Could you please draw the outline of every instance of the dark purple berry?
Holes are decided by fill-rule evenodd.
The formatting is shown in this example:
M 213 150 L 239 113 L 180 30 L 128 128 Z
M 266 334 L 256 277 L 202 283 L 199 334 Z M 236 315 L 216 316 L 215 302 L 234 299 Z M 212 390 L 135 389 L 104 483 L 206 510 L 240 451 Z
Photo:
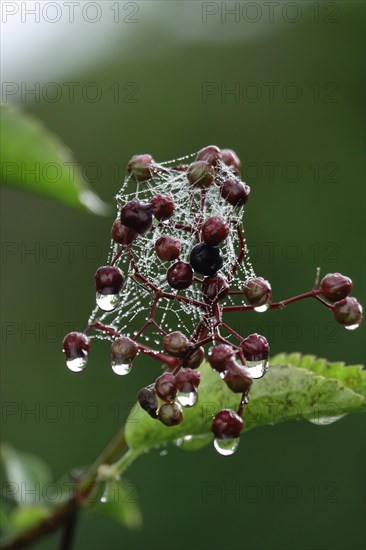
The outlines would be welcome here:
M 90 347 L 90 341 L 88 337 L 84 333 L 76 332 L 71 332 L 64 337 L 63 344 L 63 350 L 65 354 L 68 361 L 72 361 L 73 359 L 86 357 L 89 351 Z
M 210 276 L 214 275 L 222 268 L 223 264 L 223 259 L 221 255 L 219 247 L 210 246 L 204 243 L 199 243 L 193 247 L 190 256 L 190 264 L 193 270 L 203 275 Z
M 176 374 L 175 379 L 175 383 L 177 388 L 180 392 L 187 393 L 195 391 L 198 387 L 200 383 L 200 372 L 196 371 L 189 368 L 183 368 Z
M 123 286 L 125 278 L 122 271 L 118 267 L 112 266 L 103 266 L 98 269 L 95 275 L 95 279 L 96 289 L 99 294 L 103 295 L 118 294 L 121 290 Z
M 202 227 L 202 238 L 205 243 L 213 246 L 218 245 L 228 237 L 229 231 L 229 224 L 222 219 L 218 217 L 209 217 L 204 223 Z
M 196 156 L 196 161 L 205 161 L 212 166 L 216 166 L 219 160 L 220 162 L 221 158 L 221 153 L 220 149 L 216 146 L 215 145 L 211 145 L 205 147 L 198 152 Z
M 154 164 L 154 160 L 150 154 L 139 154 L 141 155 L 136 155 L 132 157 L 128 163 L 127 167 L 128 171 L 132 173 L 135 177 L 137 181 L 144 181 L 149 180 L 152 176 L 152 169 Z
M 195 161 L 188 167 L 187 174 L 188 179 L 192 186 L 196 186 L 202 188 L 208 188 L 213 183 L 215 174 L 214 169 L 210 164 L 205 161 L 201 160 L 202 161 Z
M 174 402 L 170 403 L 165 403 L 159 408 L 158 415 L 159 420 L 164 424 L 168 426 L 172 426 L 182 423 L 183 419 L 182 409 L 180 405 Z
M 240 173 L 241 164 L 240 160 L 236 153 L 233 150 L 229 149 L 222 149 L 221 151 L 222 161 L 236 173 Z
M 122 336 L 115 339 L 111 346 L 112 360 L 118 363 L 126 362 L 131 361 L 135 358 L 138 352 L 138 346 L 133 340 L 126 336 Z
M 177 387 L 175 381 L 175 377 L 172 373 L 166 372 L 156 379 L 155 384 L 155 390 L 158 396 L 163 400 L 167 402 L 173 401 L 177 393 Z
M 229 179 L 224 182 L 220 188 L 220 194 L 227 202 L 233 206 L 240 206 L 244 205 L 247 201 L 248 197 L 250 193 L 250 187 L 237 179 Z
M 165 351 L 170 355 L 177 357 L 182 357 L 186 353 L 189 348 L 190 343 L 187 337 L 179 331 L 175 331 L 165 335 L 163 339 L 163 346 Z
M 227 363 L 227 368 L 225 373 L 224 380 L 230 390 L 236 393 L 244 393 L 248 392 L 252 384 L 253 380 L 251 375 L 246 367 L 240 365 L 234 361 Z
M 175 260 L 179 257 L 181 248 L 181 243 L 179 240 L 169 236 L 162 236 L 155 242 L 155 250 L 158 257 L 163 261 L 171 261 Z
M 227 280 L 224 276 L 220 274 L 215 275 L 210 277 L 206 277 L 203 281 L 202 286 L 202 291 L 206 302 L 214 302 L 223 300 L 228 296 L 230 286 Z
M 208 360 L 212 368 L 213 369 L 220 373 L 226 371 L 229 363 L 235 360 L 235 353 L 234 349 L 230 346 L 226 344 L 221 344 L 210 349 L 208 359 Z
M 263 336 L 255 333 L 250 335 L 244 339 L 241 343 L 241 347 L 243 351 L 245 358 L 249 361 L 257 361 L 266 360 L 268 357 L 270 349 L 267 339 Z
M 193 369 L 197 369 L 202 363 L 205 357 L 204 350 L 202 347 L 197 348 L 194 352 L 189 354 L 185 359 L 184 366 Z
M 131 229 L 140 235 L 144 234 L 151 230 L 152 226 L 152 207 L 150 203 L 142 202 L 138 200 L 132 200 L 127 203 L 121 210 L 121 223 L 130 229 Z
M 152 388 L 147 387 L 141 389 L 138 394 L 138 400 L 140 405 L 152 418 L 156 419 L 157 417 L 158 401 L 155 390 Z
M 139 236 L 136 232 L 130 229 L 122 224 L 118 217 L 114 222 L 112 228 L 112 237 L 115 242 L 119 244 L 125 245 L 129 245 Z
M 211 430 L 214 434 L 216 439 L 230 439 L 239 437 L 241 431 L 243 426 L 243 422 L 241 417 L 234 411 L 229 409 L 225 409 L 218 412 L 215 416 L 212 425 Z
M 357 328 L 362 321 L 363 317 L 363 310 L 361 305 L 354 297 L 348 297 L 344 299 L 335 303 L 333 307 L 333 313 L 335 318 L 338 323 L 343 325 L 347 328 Z
M 151 200 L 152 210 L 153 214 L 158 221 L 164 221 L 170 219 L 173 214 L 175 210 L 175 206 L 172 198 L 158 194 L 153 196 Z
M 246 299 L 249 304 L 256 308 L 270 304 L 272 296 L 271 286 L 269 282 L 261 277 L 256 277 L 247 280 L 244 285 L 244 294 Z
M 170 286 L 175 289 L 180 290 L 186 289 L 192 284 L 194 275 L 191 267 L 189 264 L 182 261 L 178 261 L 169 268 L 167 272 L 167 280 Z
M 320 284 L 320 290 L 322 295 L 329 300 L 334 302 L 339 301 L 347 297 L 350 293 L 352 289 L 352 283 L 351 279 L 338 273 L 334 273 L 332 274 L 327 274 L 322 280 Z

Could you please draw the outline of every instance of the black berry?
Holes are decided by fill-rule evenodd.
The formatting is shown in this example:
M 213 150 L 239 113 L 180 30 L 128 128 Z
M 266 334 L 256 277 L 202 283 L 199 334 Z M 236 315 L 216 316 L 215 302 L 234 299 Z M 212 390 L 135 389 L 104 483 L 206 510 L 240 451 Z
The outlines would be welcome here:
M 210 246 L 205 243 L 200 243 L 195 245 L 191 252 L 190 257 L 190 264 L 193 270 L 203 275 L 210 276 L 215 274 L 222 268 L 223 264 L 223 259 L 221 255 L 219 247 Z
M 136 200 L 132 200 L 125 205 L 121 210 L 121 220 L 122 224 L 139 234 L 142 235 L 146 233 L 151 230 L 152 226 L 152 207 L 150 203 L 147 203 Z

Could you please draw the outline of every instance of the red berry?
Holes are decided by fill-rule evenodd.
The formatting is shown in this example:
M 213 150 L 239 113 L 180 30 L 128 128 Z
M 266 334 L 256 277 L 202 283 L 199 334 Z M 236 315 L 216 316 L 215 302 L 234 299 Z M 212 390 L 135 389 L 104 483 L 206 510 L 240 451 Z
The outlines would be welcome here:
M 247 201 L 250 193 L 250 187 L 237 179 L 229 179 L 224 182 L 220 188 L 220 194 L 227 202 L 233 206 L 240 206 L 244 205 Z
M 244 285 L 244 294 L 246 299 L 249 304 L 255 307 L 259 307 L 267 305 L 271 302 L 272 296 L 271 286 L 269 282 L 261 277 L 256 277 L 247 280 Z
M 175 331 L 165 335 L 163 339 L 163 346 L 165 351 L 169 354 L 175 357 L 181 357 L 188 351 L 190 342 L 186 336 L 179 331 Z
M 136 155 L 132 157 L 128 163 L 127 167 L 128 171 L 132 173 L 138 181 L 145 181 L 151 178 L 152 176 L 151 170 L 154 164 L 154 160 L 150 154 L 139 154 L 141 155 Z
M 240 173 L 241 164 L 240 160 L 236 153 L 233 150 L 229 149 L 222 149 L 221 151 L 222 161 L 236 173 Z
M 112 266 L 103 266 L 98 269 L 95 275 L 95 279 L 96 287 L 97 292 L 102 295 L 107 295 L 111 294 L 115 295 L 119 293 L 123 286 L 125 278 L 122 271 L 118 267 Z
M 156 419 L 157 417 L 158 401 L 155 390 L 152 388 L 147 387 L 141 389 L 138 394 L 138 400 L 140 405 L 151 417 Z
M 230 286 L 227 280 L 224 276 L 220 274 L 215 275 L 210 277 L 205 277 L 202 284 L 202 291 L 206 302 L 214 302 L 224 300 L 228 295 Z
M 164 424 L 168 426 L 173 426 L 178 424 L 182 422 L 183 420 L 182 407 L 178 404 L 173 402 L 171 403 L 165 403 L 159 408 L 158 415 L 159 420 Z
M 151 199 L 152 211 L 156 219 L 160 221 L 164 221 L 170 219 L 173 214 L 175 210 L 175 206 L 172 198 L 158 194 Z
M 363 311 L 362 307 L 356 299 L 352 297 L 348 297 L 344 299 L 335 303 L 333 307 L 333 313 L 336 320 L 339 323 L 350 329 L 357 328 L 362 321 L 363 317 Z
M 192 392 L 196 390 L 200 383 L 200 372 L 196 371 L 189 368 L 183 368 L 176 374 L 175 379 L 175 383 L 178 390 L 184 393 Z
M 234 411 L 229 409 L 223 409 L 216 414 L 213 421 L 211 429 L 217 439 L 230 439 L 239 437 L 241 431 L 243 426 L 243 422 L 241 417 Z
M 122 336 L 115 339 L 111 346 L 112 360 L 118 363 L 132 361 L 136 356 L 138 352 L 138 346 L 133 340 L 126 336 Z
M 241 347 L 244 353 L 245 358 L 249 361 L 259 361 L 267 359 L 269 354 L 269 345 L 267 339 L 263 336 L 255 333 L 250 335 L 244 339 L 241 343 Z
M 201 160 L 202 161 L 195 161 L 188 167 L 187 174 L 188 179 L 192 186 L 196 186 L 202 188 L 208 188 L 213 183 L 214 179 L 214 168 L 210 164 L 205 161 Z
M 84 333 L 76 332 L 71 332 L 64 337 L 63 344 L 63 350 L 65 353 L 67 360 L 72 360 L 78 358 L 82 358 L 86 357 L 89 351 L 90 347 L 90 341 L 88 337 Z
M 194 351 L 195 352 L 189 354 L 185 360 L 184 365 L 186 367 L 188 367 L 192 369 L 196 369 L 200 366 L 204 359 L 205 354 L 204 353 L 204 349 L 200 347 Z
M 208 359 L 208 360 L 212 368 L 218 372 L 223 372 L 227 370 L 227 365 L 235 359 L 235 353 L 234 349 L 230 346 L 226 344 L 221 344 L 210 349 Z
M 166 372 L 156 379 L 155 384 L 155 390 L 158 396 L 165 401 L 169 402 L 174 400 L 177 393 L 177 387 L 175 381 L 175 377 L 172 373 Z
M 224 380 L 230 390 L 236 393 L 241 393 L 248 392 L 252 384 L 253 380 L 251 375 L 246 367 L 240 365 L 234 361 L 228 363 L 225 375 Z
M 167 280 L 170 286 L 175 289 L 180 290 L 186 289 L 192 284 L 194 275 L 191 267 L 189 264 L 182 261 L 178 261 L 169 268 L 167 272 Z
M 152 224 L 152 207 L 150 203 L 146 203 L 136 200 L 132 200 L 125 205 L 121 210 L 121 220 L 122 224 L 139 234 L 142 235 L 146 233 L 151 230 Z
M 220 149 L 216 146 L 215 145 L 211 145 L 206 147 L 205 147 L 198 152 L 196 156 L 196 161 L 205 161 L 212 166 L 216 166 L 219 160 L 220 162 L 221 158 L 221 153 Z
M 181 248 L 181 243 L 179 240 L 169 236 L 162 236 L 155 242 L 155 250 L 158 257 L 163 261 L 171 261 L 175 260 L 179 257 Z
M 218 245 L 228 237 L 229 231 L 229 224 L 222 219 L 218 217 L 209 217 L 204 223 L 202 227 L 202 238 L 205 243 L 211 245 Z
M 114 222 L 112 228 L 112 237 L 115 242 L 119 244 L 125 245 L 129 245 L 139 236 L 136 232 L 128 228 L 122 224 L 118 217 Z
M 320 284 L 320 290 L 322 295 L 329 300 L 336 302 L 345 298 L 348 296 L 352 289 L 352 283 L 351 279 L 338 273 L 331 274 L 327 274 L 322 280 Z

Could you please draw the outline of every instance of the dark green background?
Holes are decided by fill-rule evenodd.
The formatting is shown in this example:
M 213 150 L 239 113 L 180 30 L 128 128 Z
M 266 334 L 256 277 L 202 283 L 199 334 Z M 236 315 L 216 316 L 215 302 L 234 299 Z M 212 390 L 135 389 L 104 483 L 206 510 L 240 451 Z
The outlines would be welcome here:
M 244 20 L 219 23 L 218 15 L 201 24 L 201 2 L 139 3 L 139 22 L 128 28 L 129 37 L 93 68 L 65 76 L 61 81 L 98 82 L 104 92 L 99 102 L 88 103 L 77 94 L 77 101 L 27 103 L 26 107 L 62 138 L 82 165 L 95 161 L 102 167 L 102 177 L 92 185 L 103 199 L 110 202 L 119 188 L 111 167 L 118 162 L 121 182 L 125 165 L 132 154 L 150 151 L 157 160 L 169 160 L 211 143 L 233 148 L 241 157 L 247 182 L 253 187 L 245 212 L 245 231 L 254 251 L 261 252 L 255 264 L 256 273 L 270 279 L 276 300 L 309 290 L 318 264 L 324 273 L 340 270 L 354 280 L 354 294 L 364 304 L 364 81 L 363 66 L 364 10 L 362 2 L 337 2 L 325 9 L 320 3 L 320 21 L 315 23 L 310 1 L 301 3 L 303 14 L 297 23 L 287 23 L 280 15 L 270 24 L 250 23 Z M 140 458 L 127 474 L 138 486 L 144 518 L 144 529 L 134 533 L 98 516 L 83 517 L 77 534 L 76 549 L 183 549 L 187 548 L 268 550 L 301 549 L 354 550 L 364 548 L 364 418 L 360 414 L 323 428 L 305 422 L 258 429 L 245 435 L 234 458 L 221 458 L 210 448 L 192 454 L 170 448 L 166 457 L 156 452 Z M 66 370 L 60 348 L 66 322 L 82 329 L 94 302 L 93 274 L 106 257 L 113 217 L 97 218 L 29 194 L 2 189 L 2 241 L 31 247 L 38 243 L 44 253 L 37 261 L 30 255 L 22 263 L 20 254 L 2 260 L 2 323 L 18 322 L 18 334 L 7 337 L 3 329 L 2 374 L 3 401 L 19 403 L 20 411 L 2 420 L 2 437 L 20 449 L 33 451 L 51 464 L 56 479 L 73 466 L 90 463 L 120 426 L 139 388 L 155 377 L 156 366 L 140 357 L 128 379 L 118 379 L 110 370 L 108 345 L 94 344 L 89 366 L 82 376 L 73 376 Z M 331 315 L 316 303 L 299 303 L 285 310 L 231 318 L 233 326 L 245 335 L 249 322 L 270 339 L 272 352 L 299 351 L 350 363 L 364 363 L 363 331 L 349 332 L 334 324 Z M 202 102 L 203 82 L 215 82 L 224 89 L 254 83 L 264 94 L 258 102 L 215 95 Z M 136 103 L 114 102 L 109 87 L 114 83 L 136 82 L 139 90 Z M 58 328 L 36 342 L 34 335 L 21 336 L 21 327 L 32 328 L 37 322 L 44 331 L 50 322 Z M 296 82 L 303 92 L 300 101 L 288 102 L 281 93 L 289 82 Z M 87 261 L 79 251 L 89 243 L 95 243 L 105 252 L 95 261 Z M 296 163 L 303 170 L 299 181 L 291 182 L 280 170 L 288 163 Z M 102 413 L 97 422 L 88 422 L 81 410 L 89 403 L 97 403 Z M 59 244 L 63 255 L 55 263 L 47 259 L 48 244 Z M 273 182 L 269 180 L 265 162 L 281 163 Z M 74 262 L 68 261 L 66 242 L 79 243 Z M 203 501 L 203 483 L 212 483 L 218 492 Z M 77 402 L 75 421 L 69 421 L 66 402 Z M 271 103 L 264 82 L 279 82 Z M 61 418 L 51 423 L 52 402 L 62 410 Z M 35 546 L 44 549 L 57 548 L 56 537 Z M 186 10 L 195 25 L 178 34 L 175 25 L 189 25 Z M 20 410 L 36 406 L 40 409 L 40 418 Z M 311 165 L 321 166 L 320 181 L 315 181 Z M 251 162 L 262 168 L 264 174 L 256 179 Z M 326 163 L 336 163 L 337 172 L 330 177 Z M 314 83 L 320 83 L 320 98 L 314 101 Z M 267 243 L 276 243 L 274 257 L 269 257 Z M 329 83 L 337 85 L 337 94 L 329 96 Z M 273 498 L 269 496 L 268 483 L 276 487 Z M 291 490 L 291 483 L 297 483 L 298 499 Z M 236 485 L 237 497 L 227 494 Z M 301 257 L 291 262 L 295 249 Z M 338 8 L 334 17 L 329 15 L 334 5 Z M 161 9 L 161 24 L 155 13 Z

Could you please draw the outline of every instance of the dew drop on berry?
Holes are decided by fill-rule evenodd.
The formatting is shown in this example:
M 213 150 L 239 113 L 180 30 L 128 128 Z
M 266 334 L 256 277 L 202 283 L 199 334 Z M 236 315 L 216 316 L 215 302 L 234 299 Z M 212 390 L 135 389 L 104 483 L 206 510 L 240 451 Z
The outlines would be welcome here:
M 267 359 L 262 360 L 252 361 L 248 360 L 246 361 L 246 365 L 249 371 L 249 372 L 253 379 L 258 379 L 263 377 L 266 373 L 268 369 L 269 363 Z
M 223 439 L 215 438 L 214 441 L 214 447 L 215 449 L 220 455 L 225 456 L 229 456 L 234 454 L 238 447 L 240 438 L 238 436 L 237 438 Z
M 115 374 L 122 376 L 129 374 L 132 368 L 132 361 L 112 361 L 112 369 Z
M 361 322 L 360 323 L 356 323 L 351 325 L 345 325 L 345 329 L 350 331 L 355 330 L 360 326 Z
M 179 392 L 176 398 L 176 401 L 183 407 L 192 407 L 197 403 L 198 397 L 198 392 L 196 391 L 193 391 L 189 392 Z
M 263 304 L 263 305 L 256 307 L 254 307 L 254 310 L 257 312 L 262 313 L 267 311 L 269 307 L 269 304 Z
M 104 311 L 112 311 L 118 306 L 119 300 L 119 294 L 102 294 L 97 292 L 96 295 L 96 303 L 98 307 Z
M 70 371 L 78 373 L 78 372 L 82 372 L 86 366 L 88 357 L 88 354 L 84 351 L 83 350 L 84 356 L 71 358 L 66 360 L 66 364 L 68 368 Z

